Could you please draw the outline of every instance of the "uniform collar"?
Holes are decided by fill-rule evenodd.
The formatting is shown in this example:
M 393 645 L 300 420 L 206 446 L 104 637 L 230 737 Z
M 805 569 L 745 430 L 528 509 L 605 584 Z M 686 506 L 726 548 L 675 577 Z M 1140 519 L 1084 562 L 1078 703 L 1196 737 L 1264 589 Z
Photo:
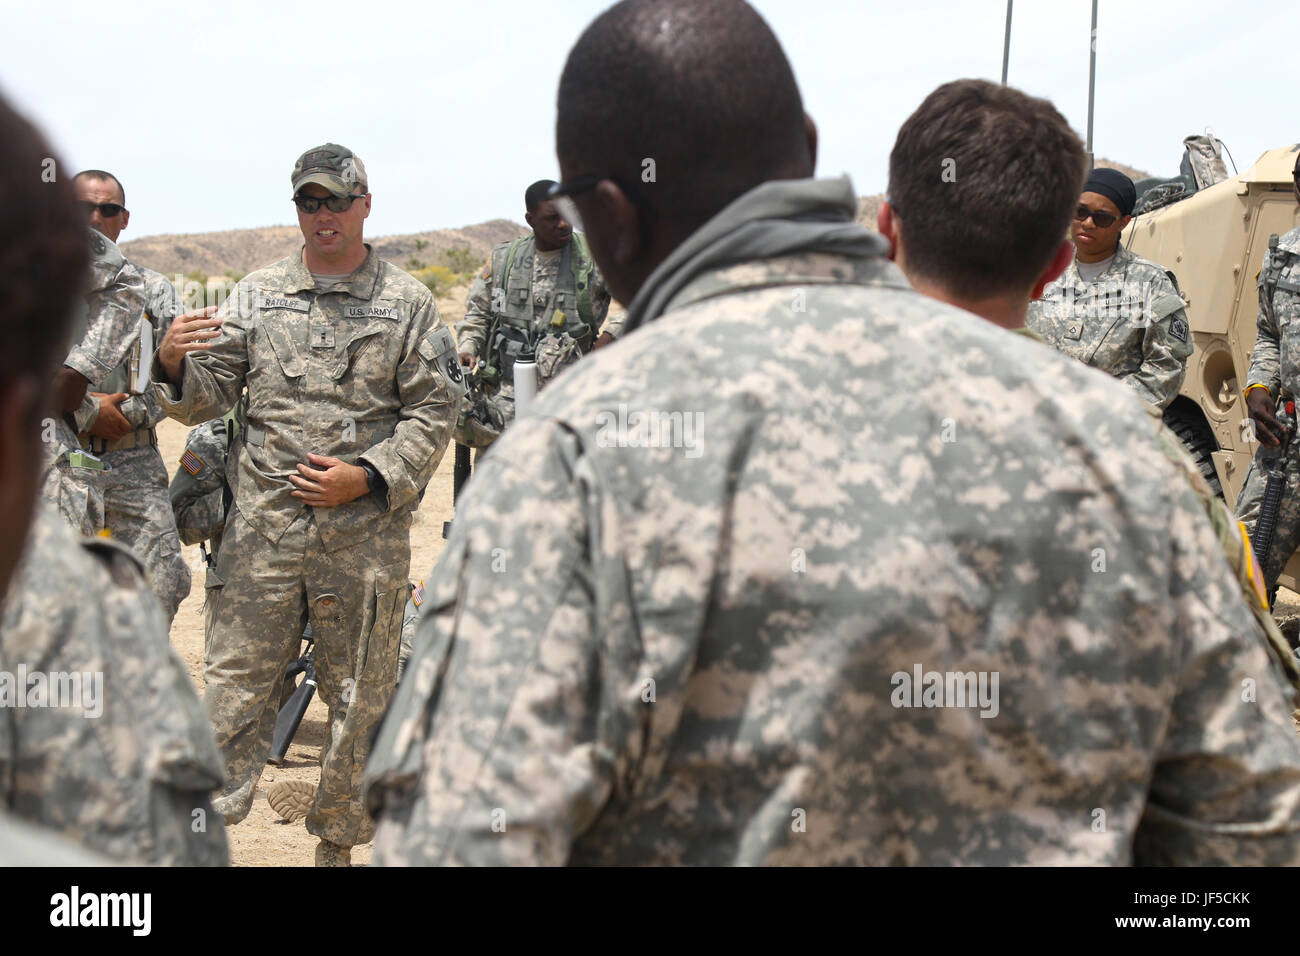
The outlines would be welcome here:
M 1118 269 L 1123 270 L 1134 258 L 1134 254 L 1126 249 L 1124 243 L 1121 238 L 1107 267 L 1092 280 L 1093 283 L 1100 281 Z M 1083 283 L 1078 267 L 1079 261 L 1075 258 L 1071 260 L 1068 278 L 1071 284 L 1079 285 Z
M 368 255 L 359 268 L 347 278 L 337 283 L 332 291 L 346 293 L 357 299 L 368 300 L 372 297 L 378 277 L 381 261 L 369 243 L 364 243 Z M 289 269 L 285 291 L 292 292 L 313 291 L 316 287 L 316 281 L 304 262 L 305 244 Z

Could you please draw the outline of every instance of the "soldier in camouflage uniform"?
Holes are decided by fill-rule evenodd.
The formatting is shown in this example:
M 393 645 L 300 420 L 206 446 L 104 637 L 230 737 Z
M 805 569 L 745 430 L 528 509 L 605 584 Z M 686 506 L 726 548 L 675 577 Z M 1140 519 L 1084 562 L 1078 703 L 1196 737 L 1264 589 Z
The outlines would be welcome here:
M 136 380 L 140 346 L 138 340 L 132 355 L 101 385 L 102 393 L 91 393 L 100 402 L 100 411 L 87 443 L 91 451 L 108 465 L 104 491 L 105 527 L 143 558 L 152 587 L 170 624 L 191 587 L 191 576 L 182 553 L 172 509 L 169 504 L 167 471 L 157 447 L 156 424 L 166 418 L 146 381 Z M 78 174 L 73 185 L 89 213 L 91 226 L 115 242 L 129 222 L 122 185 L 111 173 L 89 169 Z M 162 274 L 136 266 L 145 277 L 146 301 L 144 320 L 152 326 L 152 342 L 159 343 L 172 319 L 183 311 L 175 288 Z
M 993 323 L 1041 342 L 1041 337 L 1023 326 L 1030 300 L 1066 269 L 1075 256 L 1069 240 L 1056 241 L 1076 193 L 1069 170 L 1083 159 L 1082 145 L 1052 104 L 981 80 L 962 80 L 940 86 L 904 125 L 891 156 L 889 198 L 880 205 L 878 229 L 891 242 L 891 258 L 900 264 L 917 291 L 965 309 Z M 1249 535 L 1208 485 L 1178 438 L 1163 422 L 1158 408 L 1144 401 L 1159 449 L 1184 475 L 1203 508 L 1267 645 L 1275 652 L 1282 670 L 1293 687 L 1300 682 L 1300 670 L 1268 607 L 1262 575 L 1251 550 Z M 1020 156 L 1054 151 L 1062 158 L 1051 162 L 1037 155 L 1016 181 L 1022 202 L 1006 205 L 1000 187 Z M 952 157 L 963 171 L 957 184 L 934 179 L 925 172 L 942 167 L 944 157 Z M 989 250 L 978 233 L 985 231 L 1019 240 L 1002 249 Z M 905 229 L 894 203 L 917 213 Z M 982 132 L 996 128 L 997 137 Z
M 39 511 L 0 629 L 0 671 L 81 675 L 83 689 L 98 675 L 103 686 L 71 706 L 0 707 L 0 785 L 4 806 L 18 817 L 59 830 L 98 852 L 120 860 L 172 865 L 225 865 L 229 859 L 222 817 L 213 809 L 212 794 L 223 782 L 222 764 L 207 718 L 182 664 L 170 646 L 162 612 L 148 587 L 141 561 L 120 543 L 102 538 L 78 540 L 50 508 Z
M 402 612 L 407 596 L 411 515 L 450 438 L 464 387 L 451 330 L 442 325 L 432 294 L 419 282 L 374 254 L 362 238 L 371 203 L 363 163 L 345 147 L 328 144 L 302 154 L 291 176 L 305 249 L 244 278 L 220 310 L 199 310 L 174 320 L 155 358 L 152 375 L 164 411 L 190 425 L 228 410 L 247 386 L 247 417 L 230 477 L 234 500 L 215 567 L 209 575 L 205 703 L 230 777 L 216 804 L 229 823 L 245 818 L 270 747 L 281 680 L 309 620 L 314 634 L 319 691 L 329 710 L 330 733 L 322 757 L 321 783 L 306 823 L 319 838 L 317 864 L 346 865 L 353 845 L 367 841 L 374 827 L 360 802 L 360 773 L 373 727 L 394 686 Z
M 1031 304 L 1026 325 L 1062 352 L 1123 380 L 1143 399 L 1164 411 L 1179 393 L 1193 345 L 1182 298 L 1173 273 L 1125 249 L 1120 242 L 1121 231 L 1129 223 L 1136 196 L 1132 181 L 1115 169 L 1092 169 L 1081 195 L 1070 227 L 1077 254 L 1062 276 L 1047 286 L 1041 298 Z
M 412 659 L 367 766 L 368 804 L 380 817 L 374 860 L 392 863 L 969 863 L 1298 862 L 1300 857 L 1300 743 L 1290 723 L 1290 688 L 1262 643 L 1189 484 L 1152 443 L 1150 417 L 1120 384 L 976 317 L 919 295 L 887 259 L 888 243 L 853 224 L 857 198 L 848 180 L 810 180 L 817 142 L 781 48 L 759 16 L 739 0 L 629 0 L 600 15 L 571 52 L 559 85 L 556 152 L 613 295 L 629 303 L 626 341 L 572 370 L 540 397 L 532 420 L 504 434 L 469 487 L 427 591 Z M 691 176 L 659 177 L 658 191 L 629 196 L 646 139 L 672 115 L 672 132 L 655 140 L 660 170 L 694 160 Z M 963 673 L 997 687 L 982 710 L 950 687 Z
M 470 369 L 483 362 L 485 388 L 476 417 L 470 418 L 473 408 L 467 408 L 458 424 L 457 442 L 474 447 L 487 447 L 514 418 L 513 365 L 526 343 L 535 347 L 539 389 L 596 345 L 608 344 L 619 333 L 619 324 L 606 321 L 610 297 L 582 235 L 574 231 L 546 195 L 555 182 L 544 179 L 531 185 L 525 192 L 526 220 L 534 234 L 497 245 L 470 290 L 465 317 L 457 326 L 460 361 Z
M 55 380 L 56 409 L 62 413 L 44 423 L 43 494 L 81 536 L 97 535 L 105 526 L 104 490 L 107 482 L 107 463 L 84 449 L 80 437 L 97 424 L 100 403 L 87 391 L 87 386 L 104 381 L 127 356 L 139 337 L 139 324 L 144 304 L 144 280 L 139 270 L 127 263 L 113 242 L 93 229 L 87 229 L 92 258 L 90 286 L 83 305 L 78 308 L 69 337 L 71 347 Z
M 0 852 L 5 863 L 89 863 L 94 855 L 68 849 L 67 836 L 116 859 L 143 862 L 223 863 L 227 858 L 224 829 L 211 810 L 209 791 L 222 781 L 219 758 L 199 702 L 167 640 L 160 613 L 146 586 L 137 558 L 105 539 L 78 541 L 51 503 L 40 503 L 34 525 L 32 507 L 39 486 L 41 418 L 51 399 L 51 375 L 65 354 L 74 310 L 84 322 L 86 302 L 76 300 L 87 262 L 86 231 L 70 182 L 58 179 L 35 186 L 36 171 L 53 162 L 47 143 L 0 98 L 0 201 L 8 226 L 0 236 L 0 262 L 7 277 L 7 307 L 0 311 L 0 332 L 10 347 L 0 355 L 0 544 Z M 88 380 L 98 376 L 103 355 L 92 348 L 90 358 L 76 355 L 62 373 L 56 408 L 64 411 L 77 406 Z M 110 258 L 111 244 L 100 236 L 98 287 L 109 288 L 122 263 Z M 94 306 L 89 339 L 94 343 L 97 322 L 110 319 L 115 306 Z
M 209 569 L 215 566 L 226 518 L 225 496 L 228 492 L 226 478 L 231 435 L 237 432 L 245 411 L 241 408 L 191 429 L 170 488 L 170 499 L 182 542 L 190 545 L 207 543 L 207 561 Z M 397 673 L 399 680 L 411 652 L 414 623 L 423 593 L 422 583 L 412 586 L 412 593 L 404 609 Z
M 1274 413 L 1289 399 L 1294 400 L 1300 392 L 1300 227 L 1287 232 L 1266 254 L 1258 277 L 1259 309 L 1257 320 L 1257 338 L 1246 386 L 1245 399 L 1261 448 L 1251 466 L 1236 505 L 1236 512 L 1253 534 L 1267 478 L 1259 457 L 1268 449 L 1277 449 L 1283 431 Z M 1281 461 L 1286 477 L 1276 528 L 1267 554 L 1262 561 L 1265 582 L 1270 596 L 1274 592 L 1277 580 L 1300 543 L 1300 443 L 1292 436 Z M 1300 156 L 1294 171 L 1296 200 L 1300 201 Z

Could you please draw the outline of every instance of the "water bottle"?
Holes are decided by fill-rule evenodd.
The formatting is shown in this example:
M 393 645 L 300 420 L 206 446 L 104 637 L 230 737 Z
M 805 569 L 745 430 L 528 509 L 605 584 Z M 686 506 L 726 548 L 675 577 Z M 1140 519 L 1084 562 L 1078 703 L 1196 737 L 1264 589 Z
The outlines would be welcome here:
M 513 367 L 513 377 L 515 393 L 515 417 L 519 418 L 528 414 L 535 399 L 537 391 L 537 368 L 534 349 L 529 344 L 520 352 Z

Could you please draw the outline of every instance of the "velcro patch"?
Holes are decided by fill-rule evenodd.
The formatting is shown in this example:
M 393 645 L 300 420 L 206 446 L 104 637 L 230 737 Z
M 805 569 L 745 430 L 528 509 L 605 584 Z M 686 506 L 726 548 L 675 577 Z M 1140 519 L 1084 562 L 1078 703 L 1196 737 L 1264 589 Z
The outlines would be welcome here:
M 450 329 L 444 325 L 429 331 L 419 342 L 418 351 L 424 360 L 439 370 L 454 394 L 458 397 L 465 395 L 468 389 L 456 349 L 455 339 Z
M 254 299 L 254 308 L 263 310 L 276 309 L 287 309 L 305 313 L 310 311 L 310 303 L 306 300 L 292 297 L 257 295 Z
M 1188 339 L 1189 330 L 1186 322 L 1180 318 L 1176 317 L 1170 320 L 1170 334 L 1180 342 L 1186 343 Z
M 412 586 L 411 599 L 415 607 L 419 608 L 423 602 L 425 594 L 424 582 L 420 581 Z
M 198 456 L 190 449 L 186 448 L 180 459 L 180 465 L 189 473 L 193 476 L 199 475 L 206 466 L 202 459 Z
M 312 323 L 309 334 L 309 343 L 311 348 L 333 348 L 335 343 L 334 328 L 328 324 L 320 323 Z
M 366 318 L 375 317 L 393 319 L 397 318 L 397 310 L 393 307 L 365 306 L 349 306 L 344 309 L 347 318 Z

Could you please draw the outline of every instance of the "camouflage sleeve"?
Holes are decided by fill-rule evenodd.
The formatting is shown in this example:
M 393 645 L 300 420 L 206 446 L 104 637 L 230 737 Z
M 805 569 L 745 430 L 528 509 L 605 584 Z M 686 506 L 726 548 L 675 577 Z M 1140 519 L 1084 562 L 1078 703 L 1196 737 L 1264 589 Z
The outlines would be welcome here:
M 147 285 L 147 298 L 146 313 L 153 327 L 153 339 L 155 347 L 160 343 L 174 317 L 182 313 L 180 299 L 173 285 L 161 275 L 152 275 Z M 167 416 L 160 406 L 152 388 L 147 386 L 138 393 L 132 395 L 119 406 L 122 413 L 135 429 L 155 426 Z
M 226 421 L 220 418 L 196 427 L 188 436 L 185 449 L 169 487 L 169 498 L 181 540 L 184 544 L 192 545 L 208 539 L 224 518 L 220 493 L 226 474 Z
M 73 346 L 63 364 L 79 373 L 93 385 L 103 380 L 126 359 L 139 334 L 139 321 L 145 306 L 145 288 L 143 275 L 134 267 L 119 258 L 115 265 L 105 265 L 98 255 L 92 266 L 92 290 L 87 294 L 88 326 L 82 341 Z
M 1257 336 L 1245 387 L 1258 384 L 1265 386 L 1275 401 L 1279 395 L 1281 386 L 1280 375 L 1280 332 L 1272 302 L 1268 301 L 1264 286 L 1264 277 L 1269 265 L 1270 255 L 1266 252 L 1257 281 L 1259 308 L 1257 316 Z
M 1162 409 L 1167 408 L 1178 394 L 1186 374 L 1186 362 L 1193 349 L 1192 338 L 1182 299 L 1166 276 L 1160 275 L 1148 286 L 1144 314 L 1149 320 L 1143 339 L 1144 360 L 1137 370 L 1121 379 L 1136 391 L 1140 397 Z
M 241 282 L 214 315 L 223 320 L 218 337 L 212 340 L 211 349 L 188 353 L 182 361 L 181 371 L 183 379 L 180 388 L 169 382 L 156 350 L 150 369 L 150 378 L 156 399 L 165 414 L 187 425 L 196 425 L 221 415 L 235 405 L 243 389 L 249 366 L 247 335 L 252 318 L 241 311 L 239 304 L 253 301 L 252 290 Z
M 78 433 L 89 431 L 97 421 L 99 410 L 99 400 L 93 397 L 88 390 L 83 397 L 81 404 L 72 414 L 73 422 Z
M 375 860 L 387 864 L 564 864 L 574 840 L 595 821 L 620 775 L 635 763 L 644 705 L 640 696 L 639 644 L 631 638 L 627 574 L 618 554 L 617 516 L 572 435 L 556 423 L 505 435 L 482 466 L 490 476 L 471 483 L 461 501 L 451 537 L 427 585 L 412 658 L 366 769 L 369 805 L 381 819 L 375 840 Z
M 98 675 L 78 706 L 24 709 L 12 716 L 10 747 L 19 772 L 0 774 L 7 787 L 0 799 L 16 816 L 60 829 L 91 848 L 118 859 L 144 858 L 154 863 L 221 863 L 228 857 L 223 824 L 212 812 L 208 794 L 223 781 L 222 761 L 200 701 L 169 641 L 164 616 L 148 587 L 143 566 L 125 547 L 104 539 L 77 541 L 56 512 L 39 508 L 0 631 L 0 656 L 9 671 L 16 665 L 68 674 Z M 194 827 L 196 810 L 202 810 L 203 830 Z
M 1244 525 L 1233 516 L 1223 501 L 1209 486 L 1177 435 L 1164 424 L 1160 412 L 1152 406 L 1146 406 L 1153 418 L 1158 447 L 1183 476 L 1203 509 L 1238 584 L 1243 600 L 1250 609 L 1263 638 L 1268 645 L 1288 682 L 1294 688 L 1300 691 L 1300 667 L 1269 610 L 1262 570 L 1254 557 L 1249 536 Z
M 397 388 L 403 406 L 392 436 L 367 449 L 358 456 L 375 467 L 386 483 L 390 510 L 410 503 L 422 493 L 449 444 L 464 392 L 463 379 L 452 383 L 439 365 L 449 361 L 459 370 L 454 337 L 442 322 L 432 295 L 426 291 L 413 316 L 402 360 L 396 371 Z
M 1227 568 L 1222 549 L 1189 487 L 1182 487 L 1171 523 L 1171 596 L 1175 634 L 1182 635 L 1181 663 L 1160 750 L 1156 755 L 1148 802 L 1134 840 L 1134 863 L 1150 865 L 1191 865 L 1294 864 L 1300 860 L 1300 740 L 1291 719 L 1296 697 L 1272 652 L 1260 637 Z
M 491 295 L 493 272 L 493 258 L 489 257 L 487 262 L 472 283 L 467 301 L 467 309 L 464 317 L 455 327 L 458 351 L 481 356 L 490 324 L 491 312 Z
M 415 631 L 415 626 L 418 619 L 418 610 L 424 594 L 423 581 L 412 585 L 411 594 L 405 606 L 399 644 L 399 652 L 397 677 L 400 682 L 413 650 Z

